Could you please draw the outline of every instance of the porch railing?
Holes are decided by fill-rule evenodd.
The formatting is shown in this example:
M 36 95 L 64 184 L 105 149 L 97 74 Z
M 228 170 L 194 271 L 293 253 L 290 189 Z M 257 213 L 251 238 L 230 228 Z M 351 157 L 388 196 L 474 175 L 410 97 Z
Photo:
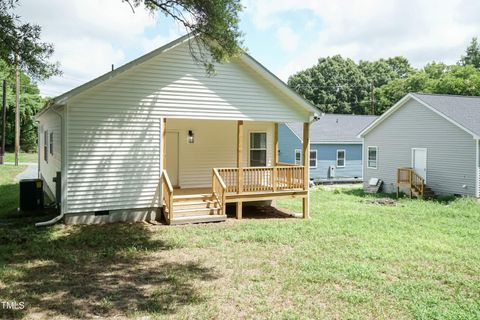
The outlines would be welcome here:
M 226 192 L 227 188 L 219 173 L 217 169 L 213 169 L 212 172 L 212 196 L 214 197 L 221 209 L 221 213 L 218 214 L 226 214 Z
M 402 185 L 409 187 L 411 191 L 415 191 L 419 196 L 424 196 L 425 181 L 423 177 L 417 174 L 413 168 L 406 167 L 404 168 L 397 168 L 397 195 L 398 193 L 398 187 Z
M 173 188 L 169 178 L 166 170 L 163 170 L 161 179 L 162 183 L 162 200 L 163 204 L 165 207 L 165 217 L 168 223 L 170 221 L 172 217 L 173 205 Z
M 221 168 L 217 169 L 225 184 L 226 188 L 226 192 L 232 193 L 235 192 L 250 192 L 277 191 L 297 189 L 304 189 L 308 187 L 305 183 L 304 179 L 305 169 L 303 166 L 293 166 L 258 167 L 230 168 Z

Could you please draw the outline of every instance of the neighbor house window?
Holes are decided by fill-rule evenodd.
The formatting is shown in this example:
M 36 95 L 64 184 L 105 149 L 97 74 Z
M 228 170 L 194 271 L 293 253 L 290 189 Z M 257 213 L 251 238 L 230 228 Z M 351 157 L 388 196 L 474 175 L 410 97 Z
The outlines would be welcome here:
M 344 150 L 337 150 L 336 163 L 336 167 L 341 167 L 339 168 L 345 167 L 346 153 L 346 151 Z
M 310 168 L 316 168 L 317 166 L 317 150 L 311 150 L 310 153 Z
M 47 162 L 48 162 L 48 130 L 45 130 L 44 133 L 44 161 Z
M 49 150 L 51 155 L 53 155 L 53 132 L 51 132 L 49 138 Z
M 376 147 L 369 146 L 367 149 L 368 158 L 367 161 L 367 166 L 368 168 L 377 169 L 378 161 L 378 148 Z
M 266 132 L 250 132 L 250 166 L 258 167 L 259 166 L 266 166 L 267 162 L 267 136 Z
M 302 150 L 296 149 L 295 152 L 295 165 L 301 165 L 302 163 Z

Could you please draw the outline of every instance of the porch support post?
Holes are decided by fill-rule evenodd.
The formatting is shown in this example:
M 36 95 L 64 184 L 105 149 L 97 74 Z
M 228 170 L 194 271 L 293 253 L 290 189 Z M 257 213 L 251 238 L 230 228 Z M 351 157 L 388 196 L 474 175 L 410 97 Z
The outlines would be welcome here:
M 237 121 L 237 155 L 236 162 L 238 170 L 237 175 L 237 192 L 238 194 L 242 193 L 243 189 L 243 164 L 242 160 L 243 148 L 243 139 L 244 141 L 243 132 L 243 126 L 244 124 L 242 120 Z
M 304 184 L 303 189 L 307 191 L 307 194 L 305 198 L 303 198 L 303 218 L 309 218 L 309 196 L 308 192 L 309 184 L 309 178 L 310 148 L 310 144 L 309 131 L 310 123 L 305 121 L 303 128 L 303 157 L 304 175 L 303 180 L 304 178 Z
M 279 154 L 278 137 L 278 123 L 275 123 L 274 128 L 274 158 L 273 156 L 274 162 L 274 166 L 277 166 L 279 161 Z
M 242 206 L 243 202 L 242 201 L 238 201 L 236 204 L 236 218 L 238 219 L 242 219 Z
M 161 169 L 166 170 L 166 120 L 167 122 L 166 118 L 163 118 L 162 133 L 162 146 L 163 168 Z

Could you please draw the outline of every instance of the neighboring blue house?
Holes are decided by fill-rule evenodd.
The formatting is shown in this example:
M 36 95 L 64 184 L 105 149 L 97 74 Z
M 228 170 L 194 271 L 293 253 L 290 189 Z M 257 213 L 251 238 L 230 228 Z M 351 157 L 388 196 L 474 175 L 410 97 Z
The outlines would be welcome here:
M 377 118 L 376 116 L 333 114 L 323 114 L 320 119 L 310 125 L 310 179 L 315 181 L 326 179 L 362 179 L 362 140 L 356 136 Z M 299 123 L 279 124 L 279 158 L 280 162 L 296 164 L 301 164 L 303 128 L 303 124 Z

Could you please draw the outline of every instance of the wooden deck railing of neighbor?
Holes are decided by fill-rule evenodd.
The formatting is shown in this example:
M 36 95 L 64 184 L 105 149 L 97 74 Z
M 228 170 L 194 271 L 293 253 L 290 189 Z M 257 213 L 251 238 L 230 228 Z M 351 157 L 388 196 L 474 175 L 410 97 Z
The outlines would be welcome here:
M 221 168 L 217 169 L 226 186 L 226 192 L 231 193 L 254 192 L 272 192 L 288 190 L 303 190 L 306 185 L 304 182 L 304 172 L 305 168 L 302 166 L 293 166 L 260 167 L 228 168 Z
M 161 179 L 162 183 L 162 200 L 163 204 L 165 207 L 165 217 L 167 221 L 167 222 L 171 220 L 172 216 L 173 206 L 173 188 L 169 178 L 166 170 L 163 170 Z
M 409 188 L 410 192 L 410 196 L 412 196 L 412 193 L 422 198 L 424 194 L 425 185 L 425 181 L 423 177 L 417 174 L 413 168 L 404 167 L 406 168 L 397 168 L 397 197 L 398 197 L 401 186 L 405 186 Z

